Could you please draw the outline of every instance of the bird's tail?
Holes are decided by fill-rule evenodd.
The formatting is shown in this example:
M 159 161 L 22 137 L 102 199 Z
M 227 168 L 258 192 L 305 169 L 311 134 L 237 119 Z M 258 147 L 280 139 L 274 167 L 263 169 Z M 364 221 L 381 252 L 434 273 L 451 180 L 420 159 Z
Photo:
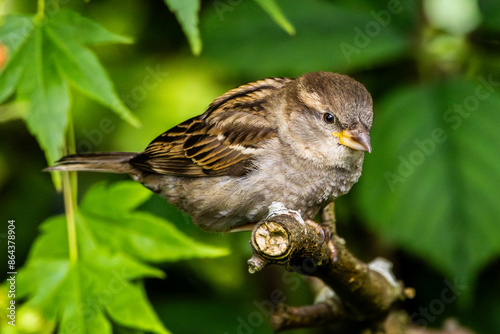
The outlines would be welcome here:
M 129 162 L 138 153 L 124 152 L 111 152 L 107 153 L 101 153 L 81 154 L 69 155 L 64 157 L 57 161 L 55 166 L 44 169 L 44 171 L 87 171 L 111 173 L 132 173 L 134 169 Z

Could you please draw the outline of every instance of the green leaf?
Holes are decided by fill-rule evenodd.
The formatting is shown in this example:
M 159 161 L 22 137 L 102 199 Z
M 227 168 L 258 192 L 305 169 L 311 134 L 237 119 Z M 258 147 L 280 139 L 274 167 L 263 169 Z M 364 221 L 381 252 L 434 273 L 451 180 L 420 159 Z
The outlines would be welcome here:
M 151 196 L 151 192 L 137 183 L 130 181 L 111 185 L 99 184 L 90 189 L 83 199 L 80 210 L 75 215 L 79 259 L 73 264 L 69 259 L 66 220 L 64 216 L 51 217 L 41 224 L 42 234 L 34 243 L 25 266 L 21 270 L 17 278 L 18 286 L 17 297 L 27 300 L 21 309 L 35 310 L 50 322 L 56 323 L 61 330 L 69 332 L 79 329 L 81 333 L 111 333 L 113 327 L 121 327 L 135 332 L 142 331 L 157 333 L 169 333 L 162 324 L 148 300 L 140 280 L 147 277 L 163 278 L 165 273 L 143 262 L 176 261 L 183 259 L 221 256 L 227 254 L 227 250 L 201 244 L 184 235 L 168 222 L 152 215 L 134 210 Z
M 17 64 L 23 67 L 23 74 L 19 81 L 17 88 L 18 95 L 17 98 L 22 101 L 29 102 L 29 107 L 25 120 L 31 133 L 35 135 L 40 145 L 45 152 L 49 162 L 55 161 L 60 155 L 61 150 L 63 146 L 65 133 L 68 122 L 69 100 L 69 88 L 67 82 L 63 80 L 59 74 L 53 61 L 47 61 L 46 57 L 47 47 L 41 30 L 36 30 L 29 38 L 28 42 L 23 46 L 22 54 L 17 55 L 24 58 Z
M 90 24 L 88 19 L 84 19 L 76 13 L 68 11 L 62 11 L 53 18 L 48 23 L 45 28 L 48 42 L 51 48 L 51 54 L 48 55 L 53 59 L 57 59 L 57 67 L 66 80 L 72 83 L 85 94 L 113 110 L 126 121 L 133 125 L 138 126 L 139 122 L 120 99 L 104 69 L 93 52 L 83 46 L 83 43 L 110 42 L 129 42 L 129 39 L 112 34 L 108 32 L 103 28 L 94 23 Z M 76 37 L 81 30 L 81 37 Z
M 169 8 L 176 16 L 184 32 L 187 37 L 191 47 L 193 54 L 198 55 L 200 54 L 202 49 L 202 44 L 198 24 L 198 18 L 200 7 L 200 0 L 164 0 L 166 4 Z
M 4 103 L 4 104 L 0 106 L 0 123 L 18 119 L 23 120 L 26 116 L 27 103 L 15 102 L 11 102 L 13 103 Z
M 64 135 L 67 124 L 67 114 L 69 107 L 69 92 L 67 84 L 61 79 L 52 62 L 44 62 L 43 33 L 35 26 L 29 17 L 14 15 L 5 17 L 5 22 L 0 28 L 0 40 L 8 49 L 8 61 L 0 73 L 0 102 L 5 101 L 17 88 L 18 96 L 18 101 L 24 102 L 29 106 L 26 111 L 25 120 L 31 133 L 35 135 L 40 145 L 45 152 L 49 163 L 59 157 L 64 140 Z
M 88 225 L 97 241 L 107 244 L 113 248 L 146 261 L 153 262 L 176 261 L 184 259 L 222 256 L 228 254 L 228 250 L 199 243 L 184 235 L 169 222 L 150 214 L 142 212 L 129 213 L 130 209 L 116 207 L 117 198 L 124 199 L 132 208 L 139 204 L 151 195 L 151 192 L 135 182 L 129 181 L 110 186 L 99 184 L 90 189 L 86 197 L 81 203 L 81 214 L 87 217 Z M 110 235 L 116 236 L 110 239 Z
M 8 56 L 8 60 L 11 61 L 15 58 L 22 48 L 28 41 L 33 32 L 36 28 L 33 22 L 31 17 L 24 16 L 20 15 L 8 15 L 2 18 L 4 23 L 0 27 L 0 39 L 3 45 L 4 45 L 9 49 Z
M 157 217 L 146 213 L 135 213 L 127 216 L 113 217 L 107 217 L 103 212 L 102 216 L 92 216 L 92 220 L 88 221 L 90 228 L 94 230 L 94 236 L 98 242 L 106 242 L 109 246 L 128 254 L 132 254 L 142 260 L 152 262 L 178 261 L 183 259 L 217 257 L 227 255 L 228 251 L 223 249 L 198 243 L 178 231 L 172 224 Z M 110 235 L 116 236 L 110 240 Z
M 29 263 L 18 275 L 18 282 L 24 286 L 31 286 L 30 298 L 22 307 L 40 310 L 45 317 L 53 321 L 60 322 L 60 328 L 64 331 L 73 331 L 78 328 L 81 333 L 111 333 L 111 324 L 106 315 L 110 316 L 113 321 L 123 325 L 156 333 L 169 333 L 165 329 L 149 304 L 145 295 L 136 283 L 131 283 L 129 273 L 129 261 L 115 261 L 117 256 L 108 256 L 101 253 L 96 253 L 89 259 L 84 258 L 77 264 L 71 265 L 67 259 L 58 261 L 40 260 Z
M 34 25 L 32 17 L 13 15 L 6 16 L 0 30 L 0 41 L 8 48 L 8 61 L 0 73 L 0 103 L 14 94 L 17 101 L 24 102 L 28 105 L 25 115 L 25 120 L 31 133 L 35 135 L 50 164 L 60 156 L 64 143 L 70 103 L 69 83 L 71 83 L 90 97 L 109 107 L 131 124 L 137 125 L 138 121 L 119 98 L 108 76 L 96 56 L 83 44 L 96 43 L 119 43 L 130 42 L 126 38 L 110 33 L 96 23 L 71 11 L 61 10 L 47 17 L 43 24 Z
M 136 182 L 121 182 L 110 186 L 103 182 L 94 185 L 83 199 L 81 203 L 81 208 L 89 212 L 108 217 L 115 217 L 122 216 L 137 208 L 140 205 L 152 196 L 152 192 Z
M 380 234 L 423 258 L 452 279 L 457 278 L 462 282 L 472 283 L 481 268 L 496 255 L 500 253 L 500 236 L 498 232 L 500 187 L 498 140 L 498 131 L 496 125 L 500 123 L 500 85 L 490 74 L 475 81 L 456 80 L 401 89 L 388 97 L 376 110 L 372 134 L 373 153 L 367 156 L 359 188 L 364 213 L 371 227 Z
M 97 311 L 91 308 L 91 305 L 87 305 L 87 300 L 93 298 L 96 300 L 103 295 L 108 296 L 108 290 L 103 290 L 96 292 L 88 287 L 88 283 L 94 283 L 97 287 L 97 284 L 106 282 L 104 277 L 103 281 L 96 281 L 95 277 L 82 272 L 83 266 L 71 266 L 69 271 L 63 283 L 55 293 L 55 300 L 63 306 L 61 313 L 61 319 L 59 331 L 64 333 L 67 332 L 79 331 L 82 333 L 96 333 L 111 334 L 111 325 L 102 311 Z M 101 299 L 92 306 L 98 305 L 98 309 L 103 307 L 105 303 L 106 299 Z M 102 275 L 102 270 L 97 273 Z
M 55 19 L 49 20 L 50 27 L 55 31 L 60 39 L 73 41 L 77 44 L 98 44 L 121 43 L 127 44 L 132 43 L 132 39 L 124 36 L 115 34 L 109 31 L 97 23 L 75 12 L 68 10 L 60 10 L 57 14 Z
M 5 16 L 3 24 L 0 27 L 0 41 L 7 49 L 7 62 L 0 73 L 0 103 L 3 103 L 13 93 L 22 73 L 22 66 L 17 65 L 22 57 L 18 57 L 18 55 L 23 46 L 29 41 L 29 38 L 35 28 L 31 19 L 27 17 L 14 15 Z
M 295 30 L 293 26 L 287 19 L 276 2 L 275 0 L 255 0 L 262 8 L 264 10 L 268 13 L 275 22 L 285 30 L 288 34 L 293 35 L 295 34 Z

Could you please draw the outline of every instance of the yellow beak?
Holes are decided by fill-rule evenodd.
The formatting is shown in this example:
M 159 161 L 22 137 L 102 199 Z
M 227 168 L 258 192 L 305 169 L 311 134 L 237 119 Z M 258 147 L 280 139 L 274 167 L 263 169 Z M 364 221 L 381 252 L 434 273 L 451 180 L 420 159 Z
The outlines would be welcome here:
M 340 145 L 341 144 L 351 148 L 355 150 L 364 151 L 371 153 L 371 148 L 370 139 L 369 135 L 367 131 L 363 130 L 353 129 L 355 130 L 344 130 L 340 133 L 333 133 L 334 136 L 339 138 Z

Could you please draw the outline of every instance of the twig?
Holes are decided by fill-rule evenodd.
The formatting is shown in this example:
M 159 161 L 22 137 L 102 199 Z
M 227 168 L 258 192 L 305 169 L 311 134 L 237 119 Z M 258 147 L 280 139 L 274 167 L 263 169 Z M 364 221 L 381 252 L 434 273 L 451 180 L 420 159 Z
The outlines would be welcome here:
M 313 305 L 301 307 L 292 307 L 284 305 L 280 305 L 271 316 L 270 322 L 275 331 L 279 331 L 297 328 L 312 327 L 323 325 L 336 321 L 342 321 L 346 319 L 346 314 L 340 302 L 332 303 L 321 302 Z

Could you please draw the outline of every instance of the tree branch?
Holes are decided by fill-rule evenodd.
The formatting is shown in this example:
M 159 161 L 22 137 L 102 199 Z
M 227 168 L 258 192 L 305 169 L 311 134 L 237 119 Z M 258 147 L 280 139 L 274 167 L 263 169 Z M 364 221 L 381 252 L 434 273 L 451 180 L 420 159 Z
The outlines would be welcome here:
M 271 317 L 271 323 L 275 331 L 328 324 L 352 323 L 363 324 L 365 328 L 384 328 L 384 333 L 410 333 L 416 327 L 410 326 L 407 314 L 406 318 L 394 312 L 396 304 L 400 301 L 414 296 L 414 289 L 405 288 L 402 282 L 396 280 L 392 272 L 392 265 L 389 261 L 379 258 L 367 264 L 358 259 L 347 249 L 345 241 L 336 234 L 333 204 L 327 207 L 322 213 L 322 226 L 311 220 L 303 220 L 298 212 L 286 209 L 281 203 L 273 203 L 269 209 L 270 213 L 266 219 L 256 224 L 252 232 L 251 243 L 254 254 L 248 262 L 250 272 L 255 273 L 269 264 L 285 265 L 287 269 L 306 275 L 320 278 L 330 289 L 330 293 L 314 305 L 302 307 L 292 307 L 280 305 Z M 398 330 L 405 327 L 404 331 Z

